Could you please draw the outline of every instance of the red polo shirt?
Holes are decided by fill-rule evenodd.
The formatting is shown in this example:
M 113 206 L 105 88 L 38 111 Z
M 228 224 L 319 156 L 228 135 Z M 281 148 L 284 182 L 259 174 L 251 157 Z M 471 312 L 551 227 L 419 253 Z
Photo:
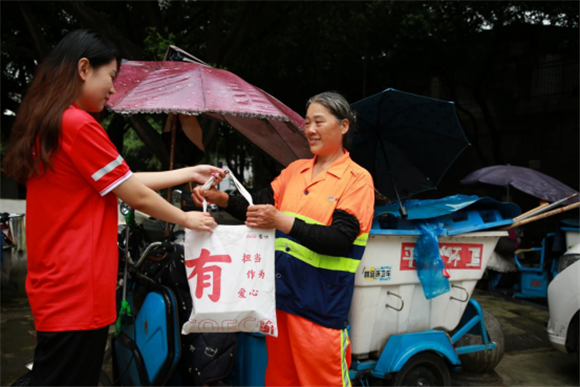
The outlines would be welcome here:
M 46 168 L 45 173 L 34 176 L 27 183 L 26 231 L 28 258 L 28 270 L 26 288 L 37 331 L 66 331 L 96 329 L 113 323 L 116 319 L 115 292 L 118 263 L 117 236 L 117 198 L 111 191 L 131 176 L 131 171 L 109 139 L 107 134 L 94 118 L 74 104 L 63 113 L 60 147 L 52 159 L 52 169 Z

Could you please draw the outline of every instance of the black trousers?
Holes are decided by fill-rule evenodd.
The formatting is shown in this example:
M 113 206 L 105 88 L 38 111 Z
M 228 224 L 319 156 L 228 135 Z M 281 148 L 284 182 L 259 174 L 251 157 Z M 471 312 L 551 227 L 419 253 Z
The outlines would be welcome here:
M 56 332 L 37 332 L 38 341 L 35 351 L 32 375 L 32 384 L 38 386 L 97 386 L 102 365 L 109 327 L 107 326 L 96 330 Z

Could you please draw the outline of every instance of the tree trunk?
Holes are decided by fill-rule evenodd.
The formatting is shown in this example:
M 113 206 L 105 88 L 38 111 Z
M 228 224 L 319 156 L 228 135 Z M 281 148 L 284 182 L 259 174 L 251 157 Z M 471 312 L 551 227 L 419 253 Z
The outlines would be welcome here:
M 168 169 L 169 165 L 169 155 L 162 141 L 161 136 L 146 120 L 142 115 L 133 115 L 128 118 L 129 123 L 143 142 L 153 153 L 160 161 L 163 169 Z
M 249 2 L 245 4 L 244 12 L 242 14 L 235 23 L 235 28 L 230 31 L 230 33 L 226 39 L 226 44 L 224 44 L 221 51 L 223 52 L 221 64 L 227 66 L 236 56 L 243 45 L 247 32 L 248 26 L 254 18 L 253 18 L 258 12 L 257 6 L 261 6 L 261 4 Z
M 117 47 L 123 56 L 135 60 L 145 57 L 145 53 L 122 34 L 118 32 L 106 18 L 101 14 L 93 9 L 87 2 L 81 1 L 67 1 L 62 3 L 63 7 L 83 24 L 87 27 L 92 29 L 98 32 L 102 35 L 117 43 Z
M 19 7 L 22 15 L 24 19 L 28 30 L 33 39 L 34 43 L 38 55 L 39 63 L 50 50 L 50 46 L 46 42 L 44 38 L 43 34 L 39 27 L 39 24 L 35 22 L 33 14 L 30 11 L 29 4 L 25 2 L 18 2 Z
M 159 5 L 157 1 L 153 2 L 154 1 L 143 1 L 138 3 L 141 10 L 142 9 L 150 25 L 154 27 L 160 32 L 163 26 L 161 10 L 160 11 Z
M 212 4 L 212 10 L 210 22 L 210 26 L 208 42 L 208 57 L 207 59 L 209 64 L 214 65 L 218 64 L 220 59 L 221 41 L 221 22 L 223 6 L 223 3 L 219 1 Z
M 463 108 L 459 102 L 457 98 L 457 93 L 456 91 L 457 85 L 455 81 L 451 75 L 447 74 L 445 76 L 448 81 L 450 85 L 451 96 L 451 100 L 453 100 L 457 109 L 461 111 L 469 117 L 472 124 L 473 130 L 473 135 L 468 137 L 471 137 L 470 142 L 473 147 L 478 155 L 483 166 L 489 165 L 486 160 L 484 155 L 479 145 L 479 128 L 476 120 L 473 114 L 469 111 Z
M 112 120 L 107 128 L 107 132 L 112 143 L 116 146 L 119 153 L 122 154 L 123 150 L 124 135 L 125 131 L 126 121 L 123 116 L 118 114 L 114 114 Z
M 501 150 L 501 136 L 496 125 L 492 114 L 488 104 L 484 95 L 480 88 L 476 88 L 473 92 L 474 99 L 482 109 L 482 113 L 488 129 L 492 144 L 492 152 L 493 156 L 492 163 L 494 165 L 503 163 L 503 156 Z

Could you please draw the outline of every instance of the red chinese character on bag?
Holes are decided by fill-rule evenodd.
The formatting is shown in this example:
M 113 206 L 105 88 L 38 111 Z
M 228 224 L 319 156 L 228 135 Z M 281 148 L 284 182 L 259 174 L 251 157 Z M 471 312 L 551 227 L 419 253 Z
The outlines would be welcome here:
M 255 275 L 256 274 L 254 270 L 249 270 L 247 273 L 247 278 L 252 279 L 254 279 Z
M 267 334 L 272 334 L 274 333 L 274 329 L 273 322 L 270 320 L 265 320 L 267 321 L 261 320 L 263 321 L 260 321 L 259 331 L 262 333 Z
M 265 278 L 265 274 L 264 270 L 260 270 L 259 275 L 258 273 L 258 277 L 261 279 L 264 279 Z
M 242 261 L 243 263 L 250 262 L 251 262 L 251 255 L 249 254 L 243 254 L 243 258 Z
M 246 298 L 246 290 L 243 288 L 238 291 L 238 297 L 241 298 Z
M 249 295 L 254 296 L 258 296 L 258 290 L 254 290 L 256 289 L 252 290 L 249 294 Z
M 213 290 L 209 297 L 211 301 L 216 302 L 220 299 L 221 293 L 221 267 L 214 265 L 205 267 L 204 264 L 212 262 L 218 262 L 231 263 L 231 257 L 228 255 L 210 255 L 210 251 L 202 248 L 200 258 L 185 261 L 186 266 L 193 269 L 188 278 L 188 280 L 197 275 L 197 279 L 195 295 L 199 300 L 202 296 L 205 288 L 212 286 Z M 213 283 L 208 282 L 211 279 Z M 210 278 L 210 273 L 212 274 Z
M 261 262 L 261 258 L 260 254 L 255 254 L 254 257 L 256 263 L 260 263 Z

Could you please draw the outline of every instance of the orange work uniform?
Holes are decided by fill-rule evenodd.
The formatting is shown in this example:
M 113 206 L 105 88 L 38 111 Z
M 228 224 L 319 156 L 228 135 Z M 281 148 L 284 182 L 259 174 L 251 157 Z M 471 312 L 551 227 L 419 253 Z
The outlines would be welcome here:
M 312 178 L 316 158 L 309 160 L 299 160 L 289 165 L 271 184 L 274 195 L 275 207 L 280 211 L 311 224 L 331 225 L 335 210 L 342 210 L 355 217 L 360 225 L 360 232 L 349 251 L 341 256 L 324 255 L 315 252 L 303 245 L 296 239 L 280 231 L 276 231 L 276 295 L 279 338 L 267 337 L 268 363 L 266 374 L 266 385 L 334 385 L 349 386 L 348 370 L 350 363 L 350 344 L 347 336 L 348 316 L 354 288 L 354 277 L 363 254 L 371 227 L 374 208 L 374 191 L 372 178 L 366 170 L 354 163 L 345 149 L 343 155 L 328 168 Z

